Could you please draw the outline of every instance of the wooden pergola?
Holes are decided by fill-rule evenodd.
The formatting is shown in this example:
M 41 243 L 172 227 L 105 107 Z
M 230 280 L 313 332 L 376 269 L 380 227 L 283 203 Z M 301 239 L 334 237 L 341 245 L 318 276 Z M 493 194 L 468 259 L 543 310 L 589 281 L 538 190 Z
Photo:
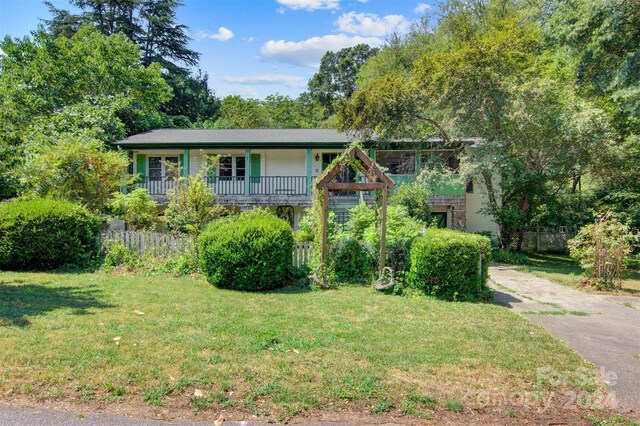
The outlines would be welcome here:
M 321 263 L 326 264 L 327 248 L 327 235 L 328 205 L 329 191 L 347 192 L 352 191 L 371 191 L 382 190 L 380 257 L 379 266 L 381 276 L 384 269 L 386 257 L 386 221 L 388 197 L 388 190 L 396 185 L 393 180 L 382 171 L 379 166 L 357 147 L 353 147 L 342 156 L 343 160 L 335 164 L 316 184 L 317 190 L 323 191 L 323 210 L 321 256 Z M 350 164 L 354 166 L 367 178 L 368 182 L 332 182 L 337 175 L 345 170 Z

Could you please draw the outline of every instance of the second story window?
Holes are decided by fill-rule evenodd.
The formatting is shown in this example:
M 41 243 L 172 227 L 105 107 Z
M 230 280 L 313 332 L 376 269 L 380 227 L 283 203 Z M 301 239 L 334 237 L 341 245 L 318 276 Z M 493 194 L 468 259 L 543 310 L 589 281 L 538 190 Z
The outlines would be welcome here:
M 415 174 L 415 156 L 414 151 L 376 151 L 376 162 L 382 166 L 387 168 L 390 174 Z
M 245 163 L 245 157 L 243 156 L 238 156 L 236 157 L 235 158 L 235 176 L 239 178 L 240 179 L 244 179 L 245 175 L 246 166 Z
M 177 156 L 150 156 L 148 159 L 148 175 L 150 180 L 161 180 L 164 178 L 175 178 L 179 172 L 179 161 Z
M 221 177 L 232 177 L 233 175 L 233 168 L 232 157 L 228 156 L 224 156 L 219 159 L 219 171 L 218 175 Z
M 223 177 L 230 178 L 235 177 L 239 180 L 243 180 L 245 176 L 246 168 L 246 162 L 244 156 L 222 156 L 219 160 L 219 168 L 218 176 Z

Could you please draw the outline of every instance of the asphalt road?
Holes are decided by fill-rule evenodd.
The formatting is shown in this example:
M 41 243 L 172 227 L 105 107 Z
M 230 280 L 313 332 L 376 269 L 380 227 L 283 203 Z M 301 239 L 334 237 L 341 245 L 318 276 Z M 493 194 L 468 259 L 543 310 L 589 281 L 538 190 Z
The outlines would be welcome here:
M 149 426 L 172 425 L 178 426 L 213 425 L 213 422 L 182 422 L 178 421 L 174 422 L 151 420 L 141 420 L 104 413 L 80 413 L 44 408 L 28 408 L 16 407 L 0 403 L 0 426 L 18 425 L 41 426 L 50 426 L 54 425 L 65 426 Z M 254 426 L 259 424 L 244 422 L 224 422 L 225 426 L 233 425 L 237 426 L 241 425 Z
M 597 367 L 613 398 L 614 406 L 623 411 L 632 410 L 640 413 L 640 297 L 609 296 L 589 294 L 505 267 L 490 267 L 490 276 L 495 294 L 495 302 L 525 315 L 530 320 L 546 329 L 550 334 L 564 341 L 579 354 Z

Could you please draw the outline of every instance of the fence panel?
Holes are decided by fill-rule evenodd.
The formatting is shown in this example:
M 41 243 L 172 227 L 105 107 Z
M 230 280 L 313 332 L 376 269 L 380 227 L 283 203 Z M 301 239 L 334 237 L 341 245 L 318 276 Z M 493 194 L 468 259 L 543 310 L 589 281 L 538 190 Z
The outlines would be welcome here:
M 169 234 L 165 234 L 154 232 L 132 231 L 103 231 L 101 234 L 101 242 L 112 241 L 118 241 L 130 250 L 140 255 L 150 255 L 154 256 L 167 255 L 178 253 L 185 251 L 192 246 L 193 240 L 191 236 L 180 236 Z
M 296 267 L 301 267 L 309 262 L 311 257 L 311 253 L 312 247 L 310 242 L 299 242 L 294 244 L 293 261 L 293 265 Z
M 103 231 L 101 234 L 101 243 L 108 241 L 118 241 L 133 252 L 142 255 L 163 256 L 183 252 L 192 247 L 193 242 L 193 238 L 189 236 L 184 236 L 154 232 L 132 231 Z M 310 262 L 312 246 L 310 242 L 300 242 L 294 244 L 293 259 L 293 266 L 300 267 Z
M 539 227 L 541 228 L 528 229 L 524 231 L 522 247 L 523 251 L 536 253 L 553 252 L 568 252 L 567 241 L 574 237 L 577 231 L 576 227 L 555 227 L 551 228 Z M 511 244 L 511 248 L 515 248 L 516 240 L 514 239 Z

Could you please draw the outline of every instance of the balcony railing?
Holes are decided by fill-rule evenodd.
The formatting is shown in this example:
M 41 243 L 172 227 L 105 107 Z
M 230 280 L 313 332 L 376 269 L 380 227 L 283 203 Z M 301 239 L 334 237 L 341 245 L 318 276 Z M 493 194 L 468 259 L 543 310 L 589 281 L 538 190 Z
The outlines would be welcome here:
M 249 177 L 249 182 L 248 187 L 249 195 L 307 195 L 307 176 L 261 176 L 259 177 Z M 205 178 L 207 186 L 216 194 L 221 195 L 244 195 L 247 188 L 244 176 L 237 177 L 209 176 Z M 176 181 L 169 177 L 163 176 L 161 177 L 145 177 L 138 181 L 137 186 L 148 190 L 151 195 L 165 195 L 168 190 L 176 186 Z
M 159 177 L 150 177 L 146 176 L 139 179 L 137 183 L 137 187 L 147 189 L 150 195 L 162 195 L 166 194 L 168 190 L 176 186 L 176 180 L 172 177 L 163 176 Z
M 250 177 L 250 195 L 307 195 L 307 176 L 265 176 L 263 177 Z
M 243 195 L 245 190 L 244 177 L 236 177 L 214 176 L 206 176 L 207 187 L 211 189 L 215 194 L 226 195 Z

